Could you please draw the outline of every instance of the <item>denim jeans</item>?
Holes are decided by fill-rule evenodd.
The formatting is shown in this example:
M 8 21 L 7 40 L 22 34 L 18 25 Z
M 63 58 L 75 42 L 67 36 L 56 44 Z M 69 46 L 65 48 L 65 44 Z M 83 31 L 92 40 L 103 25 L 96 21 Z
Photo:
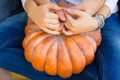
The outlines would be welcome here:
M 22 4 L 21 5 L 21 0 L 0 0 L 0 22 L 13 15 L 17 14 L 19 12 L 23 11 Z

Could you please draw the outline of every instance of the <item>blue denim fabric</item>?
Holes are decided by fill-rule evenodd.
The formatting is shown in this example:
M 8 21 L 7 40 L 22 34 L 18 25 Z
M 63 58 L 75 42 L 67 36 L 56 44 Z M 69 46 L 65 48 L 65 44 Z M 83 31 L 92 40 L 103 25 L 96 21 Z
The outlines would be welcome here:
M 21 4 L 21 0 L 0 0 L 0 22 L 13 15 L 17 14 L 19 12 L 23 11 L 22 5 Z
M 96 53 L 96 56 L 94 62 L 90 65 L 85 68 L 82 73 L 81 73 L 77 75 L 71 75 L 73 76 L 67 79 L 63 79 L 57 76 L 52 77 L 52 76 L 47 75 L 46 73 L 37 71 L 34 69 L 33 68 L 30 63 L 26 61 L 24 57 L 24 53 L 21 44 L 22 40 L 24 36 L 24 27 L 26 24 L 26 22 L 27 18 L 26 13 L 20 13 L 8 19 L 1 23 L 0 24 L 0 63 L 0 67 L 6 69 L 23 75 L 33 80 L 120 80 L 120 75 L 119 77 L 120 71 L 120 41 L 119 43 L 120 37 L 120 22 L 117 15 L 115 14 L 114 14 L 109 18 L 106 21 L 106 23 L 104 27 L 101 32 L 102 32 L 102 38 L 103 36 L 102 42 Z
M 118 16 L 118 14 L 113 14 L 110 18 L 106 19 L 105 23 L 106 21 L 106 23 L 102 30 L 101 29 L 102 35 L 102 42 L 100 46 L 97 51 L 96 56 L 96 62 L 99 78 L 101 80 L 120 80 L 120 75 L 119 77 L 120 71 L 120 61 L 119 63 L 120 59 L 120 20 Z

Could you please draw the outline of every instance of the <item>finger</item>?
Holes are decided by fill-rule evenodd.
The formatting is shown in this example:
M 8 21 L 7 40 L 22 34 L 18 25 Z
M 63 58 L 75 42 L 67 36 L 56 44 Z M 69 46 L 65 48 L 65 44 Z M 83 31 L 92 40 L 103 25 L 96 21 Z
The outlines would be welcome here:
M 60 24 L 49 24 L 51 23 L 47 24 L 47 26 L 46 27 L 50 29 L 55 30 L 59 28 L 60 28 Z
M 66 16 L 67 19 L 65 24 L 66 28 L 67 28 L 72 31 L 73 26 L 72 25 L 72 24 L 74 21 L 71 16 L 67 15 Z
M 73 32 L 68 30 L 64 30 L 66 29 L 64 27 L 63 30 L 62 30 L 65 35 L 73 35 Z
M 49 18 L 54 19 L 58 19 L 59 18 L 58 15 L 52 12 L 48 12 L 50 13 L 46 14 L 46 17 Z
M 64 24 L 67 29 L 70 30 L 71 30 L 71 26 L 72 25 L 68 24 L 68 22 L 67 22 Z
M 58 15 L 60 20 L 63 21 L 65 21 L 66 20 L 65 15 L 63 11 L 64 10 L 58 10 L 60 11 L 56 11 L 57 15 Z
M 61 34 L 59 33 L 61 32 L 51 30 L 46 27 L 41 27 L 41 29 L 47 33 L 57 35 Z
M 46 23 L 42 22 L 36 22 L 38 21 L 34 22 L 39 26 L 39 28 L 46 32 L 46 33 L 53 34 L 57 35 L 61 33 L 60 32 L 51 30 L 46 27 Z
M 45 23 L 48 23 L 51 24 L 49 23 L 54 24 L 59 24 L 59 20 L 58 19 L 54 19 L 49 18 L 45 19 L 44 20 Z

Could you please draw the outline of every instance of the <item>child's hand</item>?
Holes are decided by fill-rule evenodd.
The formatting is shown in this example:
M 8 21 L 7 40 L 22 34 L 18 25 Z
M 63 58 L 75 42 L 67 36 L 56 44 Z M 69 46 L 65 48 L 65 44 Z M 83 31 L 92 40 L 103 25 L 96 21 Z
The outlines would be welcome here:
M 28 15 L 33 21 L 34 22 L 43 30 L 48 33 L 55 34 L 59 34 L 59 32 L 57 31 L 52 30 L 55 28 L 59 28 L 60 26 L 59 18 L 57 14 L 56 15 L 55 11 L 58 11 L 62 9 L 63 8 L 58 7 L 56 4 L 52 3 L 48 2 L 50 3 L 46 3 L 42 5 L 38 6 L 34 1 L 30 0 L 29 0 L 28 4 L 26 1 L 26 7 Z
M 87 13 L 86 12 L 75 9 L 68 9 L 66 10 L 68 14 L 66 15 L 67 21 L 66 20 L 66 25 L 69 30 L 75 34 L 80 33 L 91 31 L 95 30 L 98 26 L 98 24 L 96 20 Z

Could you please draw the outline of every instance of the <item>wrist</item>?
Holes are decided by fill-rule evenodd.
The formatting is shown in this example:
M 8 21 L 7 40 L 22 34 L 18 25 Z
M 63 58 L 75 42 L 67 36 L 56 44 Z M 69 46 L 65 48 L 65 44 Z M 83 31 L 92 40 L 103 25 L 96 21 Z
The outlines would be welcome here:
M 98 25 L 98 27 L 94 30 L 98 30 L 102 28 L 103 28 L 104 24 L 104 19 L 105 19 L 103 15 L 99 14 L 95 14 L 94 16 L 93 14 L 93 18 L 97 21 Z

